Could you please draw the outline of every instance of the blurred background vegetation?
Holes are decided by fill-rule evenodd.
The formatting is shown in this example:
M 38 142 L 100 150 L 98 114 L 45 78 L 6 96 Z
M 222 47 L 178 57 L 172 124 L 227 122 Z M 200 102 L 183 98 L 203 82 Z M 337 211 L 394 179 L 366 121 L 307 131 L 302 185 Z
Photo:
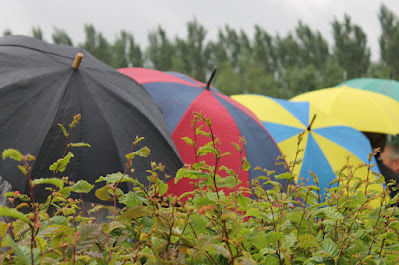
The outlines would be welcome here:
M 167 31 L 160 24 L 157 29 L 148 33 L 148 47 L 141 47 L 132 34 L 123 29 L 112 42 L 106 39 L 102 33 L 92 25 L 84 25 L 86 39 L 81 43 L 76 43 L 63 29 L 55 28 L 51 36 L 44 36 L 40 27 L 32 27 L 32 36 L 52 43 L 70 45 L 83 48 L 105 63 L 115 68 L 134 67 L 145 67 L 165 71 L 177 71 L 188 75 L 205 83 L 214 67 L 219 68 L 213 85 L 226 95 L 249 93 L 261 94 L 281 98 L 288 98 L 307 91 L 334 86 L 346 80 L 362 77 L 390 78 L 399 80 L 399 17 L 384 5 L 380 6 L 378 16 L 382 32 L 379 38 L 380 52 L 378 61 L 371 61 L 370 50 L 367 45 L 367 37 L 361 26 L 354 24 L 349 15 L 345 15 L 342 21 L 335 19 L 331 24 L 333 43 L 329 44 L 319 31 L 313 31 L 310 27 L 299 21 L 295 29 L 285 36 L 269 34 L 264 27 L 256 24 L 254 36 L 248 36 L 246 32 L 229 27 L 219 28 L 217 40 L 207 40 L 207 30 L 196 20 L 188 22 L 186 38 L 168 36 Z M 13 34 L 10 30 L 6 30 L 3 35 Z

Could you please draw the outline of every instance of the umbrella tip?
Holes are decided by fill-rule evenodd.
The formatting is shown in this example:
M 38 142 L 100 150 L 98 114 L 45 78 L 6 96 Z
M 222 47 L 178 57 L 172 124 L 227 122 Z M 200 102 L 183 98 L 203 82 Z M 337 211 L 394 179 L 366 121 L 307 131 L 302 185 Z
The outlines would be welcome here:
M 72 68 L 76 70 L 78 69 L 81 62 L 84 56 L 83 53 L 77 53 L 74 61 L 72 65 Z
M 216 68 L 214 68 L 208 81 L 205 88 L 208 90 L 210 89 L 210 85 L 213 79 L 216 72 Z

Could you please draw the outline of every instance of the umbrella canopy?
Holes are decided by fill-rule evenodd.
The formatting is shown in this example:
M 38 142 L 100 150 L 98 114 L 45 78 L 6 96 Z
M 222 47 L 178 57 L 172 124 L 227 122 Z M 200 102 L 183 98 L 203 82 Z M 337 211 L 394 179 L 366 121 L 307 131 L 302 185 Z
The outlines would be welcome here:
M 277 174 L 284 172 L 286 168 L 282 165 L 275 165 L 277 159 L 281 153 L 275 142 L 256 117 L 245 107 L 219 92 L 213 87 L 209 87 L 210 81 L 206 84 L 195 80 L 185 75 L 172 72 L 164 72 L 141 68 L 126 68 L 119 71 L 137 80 L 154 98 L 161 110 L 183 162 L 190 164 L 195 163 L 195 154 L 193 148 L 183 141 L 182 137 L 195 138 L 191 122 L 194 117 L 192 112 L 200 112 L 207 117 L 211 118 L 213 134 L 221 141 L 220 149 L 222 153 L 231 152 L 230 156 L 222 157 L 220 163 L 238 172 L 241 162 L 241 156 L 231 143 L 238 143 L 241 136 L 245 137 L 248 142 L 245 148 L 244 153 L 251 165 L 249 172 L 241 172 L 240 177 L 243 185 L 247 185 L 249 180 L 258 176 L 261 172 L 253 170 L 257 166 L 270 170 L 275 169 Z M 168 186 L 173 194 L 180 194 L 192 189 L 192 185 L 189 185 L 189 180 L 181 180 L 176 186 L 172 183 Z M 199 146 L 209 142 L 209 138 L 199 135 L 197 139 Z M 202 158 L 211 166 L 215 163 L 214 158 L 210 155 Z M 218 173 L 223 176 L 223 172 Z
M 33 163 L 32 176 L 38 178 L 53 176 L 48 167 L 63 155 L 66 143 L 63 133 L 57 124 L 63 124 L 66 128 L 76 114 L 81 114 L 82 118 L 77 127 L 72 131 L 70 142 L 88 142 L 92 148 L 76 148 L 69 150 L 75 155 L 64 174 L 69 176 L 71 180 L 84 179 L 92 183 L 100 176 L 124 170 L 126 161 L 125 155 L 131 152 L 132 143 L 137 135 L 147 138 L 135 148 L 148 146 L 152 152 L 148 158 L 133 159 L 134 177 L 146 184 L 145 170 L 150 169 L 150 161 L 166 163 L 167 173 L 174 174 L 183 165 L 156 103 L 141 85 L 98 60 L 84 50 L 68 46 L 53 45 L 33 38 L 21 36 L 7 36 L 0 39 L 0 150 L 14 148 L 24 153 L 30 153 L 38 159 Z M 12 160 L 0 160 L 0 175 L 16 189 L 25 191 L 26 185 L 25 178 Z M 82 53 L 85 57 L 76 70 L 71 66 L 77 53 Z
M 399 82 L 395 80 L 390 79 L 372 78 L 358 78 L 354 79 L 351 79 L 336 86 L 340 87 L 345 85 L 350 87 L 357 88 L 369 91 L 371 91 L 383 94 L 387 96 L 391 97 L 396 100 L 399 101 Z
M 346 125 L 354 128 L 360 131 L 367 132 L 389 134 L 396 135 L 399 131 L 399 102 L 387 96 L 378 93 L 345 86 L 317 90 L 301 94 L 291 99 L 291 101 L 308 101 L 313 105 L 328 115 L 341 121 Z
M 356 166 L 361 163 L 368 163 L 369 153 L 373 151 L 368 140 L 361 132 L 347 126 L 343 126 L 337 121 L 327 117 L 323 112 L 319 111 L 313 107 L 307 102 L 295 102 L 258 95 L 235 95 L 231 97 L 244 105 L 254 112 L 274 138 L 288 161 L 294 161 L 296 154 L 298 139 L 298 134 L 304 132 L 303 139 L 299 147 L 305 151 L 298 154 L 298 159 L 302 160 L 301 164 L 294 167 L 294 172 L 297 182 L 300 177 L 309 178 L 311 184 L 314 184 L 313 179 L 308 171 L 310 170 L 318 176 L 321 189 L 327 188 L 336 177 L 335 173 L 347 164 L 346 156 L 350 157 L 349 163 Z M 356 172 L 356 176 L 365 178 L 367 175 L 367 168 L 363 168 Z M 382 191 L 382 186 L 374 185 L 376 189 Z M 379 173 L 379 168 L 373 168 L 373 170 Z M 372 162 L 376 163 L 374 156 Z

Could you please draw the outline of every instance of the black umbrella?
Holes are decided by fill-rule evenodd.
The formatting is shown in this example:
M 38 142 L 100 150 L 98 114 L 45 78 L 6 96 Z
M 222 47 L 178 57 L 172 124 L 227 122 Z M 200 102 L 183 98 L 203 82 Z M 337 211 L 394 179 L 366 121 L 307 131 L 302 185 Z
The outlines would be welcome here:
M 152 152 L 148 158 L 135 157 L 133 161 L 133 176 L 145 184 L 146 180 L 145 170 L 150 169 L 150 161 L 161 162 L 166 165 L 166 173 L 174 174 L 182 165 L 160 111 L 144 88 L 133 80 L 101 62 L 84 50 L 79 48 L 51 44 L 25 36 L 7 36 L 0 38 L 0 152 L 7 148 L 14 148 L 23 153 L 29 153 L 37 157 L 32 168 L 32 178 L 51 177 L 50 165 L 63 155 L 66 140 L 58 124 L 66 126 L 73 120 L 74 115 L 81 114 L 82 118 L 78 125 L 72 132 L 70 142 L 88 142 L 92 148 L 73 148 L 74 157 L 67 169 L 61 175 L 68 175 L 73 182 L 83 178 L 92 184 L 100 176 L 124 170 L 125 155 L 130 152 L 131 145 L 136 135 L 145 137 L 138 148 L 147 145 Z M 0 160 L 0 175 L 16 189 L 26 191 L 27 181 L 12 160 Z M 84 56 L 80 66 L 71 67 L 78 52 Z

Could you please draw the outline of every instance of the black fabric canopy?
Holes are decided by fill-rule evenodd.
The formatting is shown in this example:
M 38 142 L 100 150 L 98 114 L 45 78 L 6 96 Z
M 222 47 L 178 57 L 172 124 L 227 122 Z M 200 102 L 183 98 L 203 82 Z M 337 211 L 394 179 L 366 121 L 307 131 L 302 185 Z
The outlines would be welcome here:
M 8 148 L 14 148 L 24 154 L 29 152 L 38 159 L 32 163 L 32 178 L 53 177 L 48 167 L 63 155 L 66 142 L 64 135 L 57 123 L 63 124 L 67 130 L 75 114 L 81 114 L 82 118 L 78 125 L 72 132 L 70 142 L 88 142 L 92 148 L 71 148 L 70 151 L 75 155 L 66 171 L 57 176 L 67 175 L 72 180 L 84 179 L 92 183 L 100 176 L 124 170 L 125 154 L 130 153 L 131 145 L 136 135 L 146 137 L 136 149 L 147 145 L 152 151 L 148 158 L 135 157 L 133 161 L 134 172 L 132 176 L 146 184 L 145 170 L 150 169 L 150 161 L 161 162 L 166 165 L 166 173 L 173 175 L 182 165 L 160 111 L 144 88 L 133 80 L 101 62 L 84 50 L 74 47 L 51 44 L 25 36 L 7 36 L 0 38 L 0 152 Z M 5 160 L 0 159 L 0 176 L 6 180 L 17 190 L 26 191 L 27 183 L 24 176 L 17 167 L 17 163 L 9 159 Z M 78 69 L 72 68 L 72 64 L 78 52 L 83 53 L 84 57 Z

